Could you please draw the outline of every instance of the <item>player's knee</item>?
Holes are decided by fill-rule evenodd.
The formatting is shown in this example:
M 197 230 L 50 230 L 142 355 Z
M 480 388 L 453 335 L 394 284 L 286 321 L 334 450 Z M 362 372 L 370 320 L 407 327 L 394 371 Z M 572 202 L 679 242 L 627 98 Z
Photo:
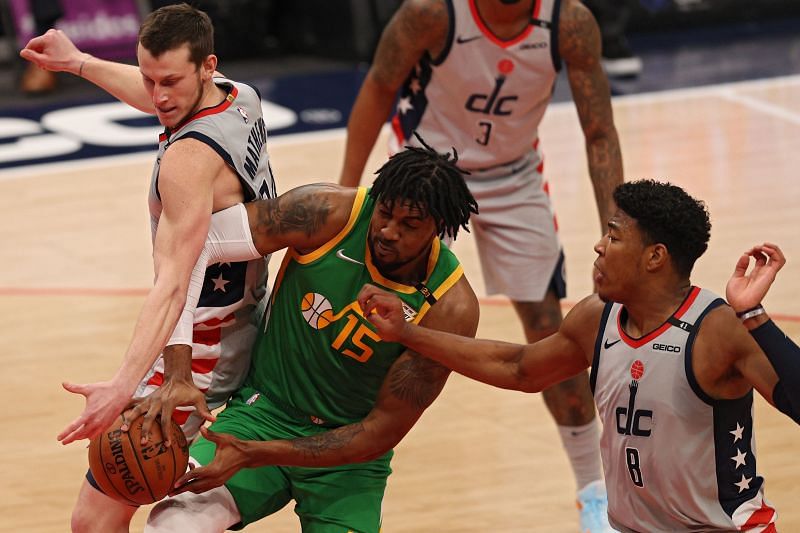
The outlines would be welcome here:
M 70 524 L 72 533 L 127 533 L 129 529 L 130 518 L 132 514 L 110 512 L 112 513 L 106 513 L 100 510 L 84 507 L 76 507 L 72 513 Z
M 118 502 L 110 498 L 84 480 L 75 506 L 71 516 L 70 524 L 72 533 L 128 533 L 131 519 L 138 507 L 128 506 Z

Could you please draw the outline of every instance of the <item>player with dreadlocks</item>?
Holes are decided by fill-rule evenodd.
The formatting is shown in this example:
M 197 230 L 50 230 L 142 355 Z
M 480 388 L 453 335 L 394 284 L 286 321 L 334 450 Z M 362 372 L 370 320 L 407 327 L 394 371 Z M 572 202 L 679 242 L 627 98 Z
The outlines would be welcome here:
M 354 531 L 378 533 L 381 521 L 381 506 L 394 448 L 443 389 L 450 370 L 397 344 L 380 340 L 356 301 L 360 290 L 368 282 L 398 295 L 408 321 L 443 331 L 474 337 L 478 321 L 478 301 L 455 256 L 439 239 L 439 235 L 455 236 L 478 208 L 456 164 L 457 153 L 442 155 L 425 146 L 394 155 L 380 170 L 371 190 L 322 184 L 300 187 L 274 199 L 241 204 L 212 215 L 212 226 L 198 268 L 201 273 L 207 264 L 263 255 L 287 248 L 253 353 L 252 366 L 244 382 L 215 421 L 191 448 L 191 456 L 200 465 L 179 480 L 181 495 L 159 502 L 149 517 L 147 531 L 218 531 L 246 525 L 279 510 L 293 498 L 304 531 Z M 135 415 L 148 410 L 154 415 L 161 408 L 156 397 L 137 407 Z M 220 290 L 236 290 L 223 281 L 219 280 Z

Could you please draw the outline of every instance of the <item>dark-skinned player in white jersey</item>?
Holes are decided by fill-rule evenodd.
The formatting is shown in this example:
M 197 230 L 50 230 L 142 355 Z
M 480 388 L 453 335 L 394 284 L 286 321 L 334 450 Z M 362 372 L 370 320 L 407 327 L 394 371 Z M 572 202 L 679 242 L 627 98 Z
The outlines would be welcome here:
M 774 533 L 776 514 L 764 498 L 764 479 L 757 474 L 753 428 L 753 389 L 781 411 L 800 423 L 800 349 L 770 320 L 760 303 L 785 260 L 777 245 L 757 245 L 740 258 L 726 291 L 730 306 L 708 291 L 691 285 L 690 274 L 695 261 L 705 251 L 711 226 L 704 206 L 674 185 L 640 180 L 619 186 L 613 195 L 618 209 L 609 222 L 607 234 L 595 245 L 597 293 L 582 300 L 568 313 L 557 333 L 534 344 L 522 345 L 447 335 L 405 323 L 393 296 L 367 285 L 358 300 L 384 340 L 396 341 L 465 375 L 498 387 L 534 392 L 590 367 L 593 391 L 604 426 L 601 447 L 609 497 L 609 521 L 616 530 L 628 532 L 715 531 L 743 530 Z M 755 258 L 755 268 L 747 274 L 750 258 Z
M 368 157 L 397 98 L 390 136 L 390 152 L 415 142 L 409 132 L 417 130 L 429 145 L 440 151 L 455 147 L 460 155 L 460 166 L 470 172 L 464 178 L 479 204 L 480 214 L 472 218 L 473 237 L 477 246 L 487 293 L 508 295 L 520 319 L 528 343 L 555 333 L 562 319 L 560 300 L 566 296 L 562 249 L 545 176 L 545 162 L 538 129 L 550 101 L 559 70 L 565 66 L 581 126 L 602 232 L 613 211 L 611 192 L 624 178 L 618 137 L 613 120 L 608 82 L 602 69 L 600 32 L 590 12 L 577 0 L 405 0 L 384 30 L 373 61 L 350 114 L 341 185 L 358 185 Z M 575 478 L 582 533 L 600 533 L 609 530 L 605 517 L 605 492 L 598 449 L 599 429 L 586 375 L 582 373 L 543 391 L 543 400 L 554 419 Z

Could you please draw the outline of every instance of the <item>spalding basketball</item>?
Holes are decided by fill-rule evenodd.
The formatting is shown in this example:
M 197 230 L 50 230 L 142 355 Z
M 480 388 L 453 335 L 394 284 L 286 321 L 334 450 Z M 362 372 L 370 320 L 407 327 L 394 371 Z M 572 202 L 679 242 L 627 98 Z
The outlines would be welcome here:
M 168 494 L 175 482 L 187 469 L 189 453 L 187 441 L 180 427 L 173 420 L 173 442 L 168 448 L 163 441 L 160 425 L 157 421 L 151 425 L 150 438 L 145 444 L 140 444 L 144 417 L 139 417 L 131 423 L 127 433 L 120 430 L 123 420 L 121 415 L 113 425 L 90 442 L 88 455 L 91 472 L 98 485 L 107 496 L 129 505 L 146 505 L 160 500 Z

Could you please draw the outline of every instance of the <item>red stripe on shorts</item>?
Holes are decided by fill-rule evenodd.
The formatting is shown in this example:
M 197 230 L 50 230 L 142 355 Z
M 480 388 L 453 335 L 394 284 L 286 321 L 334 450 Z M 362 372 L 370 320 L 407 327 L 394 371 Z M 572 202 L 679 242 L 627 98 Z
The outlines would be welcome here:
M 194 330 L 193 335 L 193 343 L 209 346 L 213 346 L 219 344 L 221 339 L 221 328 L 214 328 L 216 329 L 204 330 Z

